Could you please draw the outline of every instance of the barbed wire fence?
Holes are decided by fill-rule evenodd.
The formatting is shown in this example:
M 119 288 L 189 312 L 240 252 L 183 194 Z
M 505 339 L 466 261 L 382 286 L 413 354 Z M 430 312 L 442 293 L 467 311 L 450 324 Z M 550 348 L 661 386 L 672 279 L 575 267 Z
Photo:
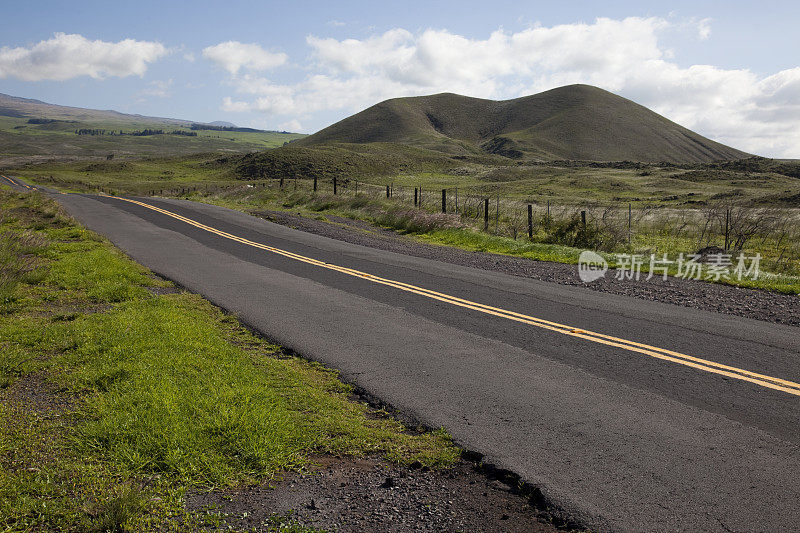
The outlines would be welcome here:
M 164 196 L 184 196 L 194 194 L 219 194 L 264 189 L 287 194 L 312 194 L 320 198 L 347 197 L 380 200 L 398 208 L 416 210 L 423 214 L 446 214 L 463 225 L 497 236 L 612 251 L 628 248 L 635 244 L 636 236 L 644 232 L 657 236 L 692 238 L 697 250 L 712 246 L 728 251 L 738 251 L 753 243 L 774 245 L 777 255 L 776 263 L 781 264 L 800 259 L 800 209 L 761 207 L 739 203 L 733 198 L 723 198 L 703 205 L 681 206 L 624 202 L 601 202 L 597 201 L 571 202 L 553 199 L 525 199 L 504 193 L 500 184 L 440 188 L 427 185 L 376 183 L 353 178 L 331 177 L 302 178 L 285 177 L 254 180 L 245 183 L 211 184 L 141 190 L 141 195 Z

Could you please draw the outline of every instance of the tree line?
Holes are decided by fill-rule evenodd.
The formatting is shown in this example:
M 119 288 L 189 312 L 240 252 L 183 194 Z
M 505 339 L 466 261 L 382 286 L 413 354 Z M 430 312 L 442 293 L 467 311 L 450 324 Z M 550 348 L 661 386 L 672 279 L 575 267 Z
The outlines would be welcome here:
M 193 123 L 189 128 L 193 130 L 207 130 L 211 131 L 234 132 L 270 133 L 281 133 L 285 134 L 290 132 L 285 131 L 265 130 L 244 127 L 228 126 L 222 126 L 207 124 L 203 124 Z
M 76 129 L 74 134 L 81 135 L 89 135 L 98 136 L 102 135 L 117 136 L 136 136 L 169 135 L 175 135 L 195 137 L 197 136 L 197 132 L 191 131 L 179 130 L 165 131 L 162 129 L 152 129 L 136 130 L 128 132 L 112 130 L 83 128 L 81 129 Z

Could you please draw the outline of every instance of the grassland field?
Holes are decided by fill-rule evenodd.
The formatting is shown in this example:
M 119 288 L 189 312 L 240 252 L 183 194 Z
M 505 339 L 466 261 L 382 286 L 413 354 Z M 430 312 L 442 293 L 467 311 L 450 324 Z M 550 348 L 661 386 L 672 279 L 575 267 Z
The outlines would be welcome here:
M 148 136 L 118 135 L 77 135 L 75 131 L 81 129 L 93 129 L 129 133 L 148 129 L 193 132 L 188 125 L 159 123 L 146 120 L 138 121 L 99 121 L 83 122 L 79 120 L 66 120 L 42 124 L 30 124 L 27 117 L 16 117 L 0 116 L 0 164 L 30 160 L 82 158 L 95 158 L 104 160 L 109 155 L 116 157 L 137 156 L 174 156 L 213 151 L 227 151 L 233 153 L 245 153 L 279 146 L 304 135 L 278 132 L 251 132 L 196 130 L 197 136 L 173 135 L 168 133 Z
M 73 182 L 76 187 L 89 191 L 93 187 L 114 188 L 131 193 L 151 188 L 165 188 L 213 182 L 234 182 L 284 177 L 288 179 L 310 179 L 315 176 L 329 185 L 335 175 L 344 187 L 356 181 L 382 186 L 389 184 L 409 190 L 419 186 L 430 192 L 457 188 L 466 194 L 505 197 L 525 202 L 577 205 L 588 203 L 618 204 L 659 207 L 696 207 L 727 198 L 735 199 L 737 203 L 775 207 L 800 207 L 800 178 L 772 171 L 768 167 L 757 171 L 650 165 L 610 168 L 591 166 L 569 166 L 556 163 L 514 164 L 496 158 L 461 161 L 430 154 L 428 159 L 421 159 L 416 149 L 406 147 L 407 152 L 395 152 L 384 145 L 368 147 L 366 152 L 330 149 L 285 148 L 254 154 L 255 163 L 264 164 L 263 154 L 269 155 L 268 170 L 264 176 L 247 175 L 246 159 L 237 154 L 197 153 L 181 157 L 132 157 L 109 161 L 104 158 L 39 164 L 16 165 L 6 170 L 22 176 L 41 179 L 52 175 L 57 182 Z

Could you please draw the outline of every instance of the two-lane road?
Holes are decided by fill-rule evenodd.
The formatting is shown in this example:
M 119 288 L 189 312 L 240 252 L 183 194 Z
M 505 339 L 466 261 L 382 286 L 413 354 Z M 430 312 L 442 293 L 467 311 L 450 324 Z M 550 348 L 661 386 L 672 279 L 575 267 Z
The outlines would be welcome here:
M 60 195 L 56 199 L 87 226 L 103 234 L 139 262 L 238 315 L 250 325 L 290 349 L 342 371 L 343 377 L 430 426 L 446 428 L 461 445 L 485 454 L 488 461 L 516 472 L 587 526 L 602 530 L 692 530 L 793 531 L 800 523 L 800 329 L 607 294 L 385 252 L 304 233 L 226 209 L 184 201 Z

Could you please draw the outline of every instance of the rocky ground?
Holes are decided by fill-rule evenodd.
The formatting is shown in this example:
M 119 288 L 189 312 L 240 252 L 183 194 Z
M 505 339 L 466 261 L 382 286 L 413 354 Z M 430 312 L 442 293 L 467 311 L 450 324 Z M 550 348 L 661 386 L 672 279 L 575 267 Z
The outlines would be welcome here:
M 278 211 L 257 211 L 252 214 L 286 226 L 356 244 L 471 267 L 502 272 L 513 275 L 562 284 L 582 287 L 586 289 L 678 305 L 787 325 L 800 326 L 800 297 L 707 282 L 670 278 L 664 281 L 659 276 L 647 281 L 619 280 L 609 273 L 606 277 L 586 285 L 579 279 L 576 265 L 539 261 L 488 253 L 467 251 L 451 247 L 426 244 L 392 231 L 376 227 L 365 222 L 338 217 L 328 216 L 327 221 L 313 219 Z
M 463 461 L 450 470 L 431 470 L 414 465 L 407 467 L 394 466 L 377 459 L 349 459 L 324 456 L 315 458 L 317 466 L 306 474 L 291 474 L 271 485 L 226 491 L 198 492 L 188 496 L 186 505 L 195 510 L 214 509 L 223 514 L 225 523 L 237 529 L 265 531 L 281 522 L 291 522 L 329 531 L 349 532 L 382 531 L 404 532 L 435 531 L 557 532 L 550 515 L 533 504 L 533 499 L 511 486 L 480 471 L 475 464 Z

